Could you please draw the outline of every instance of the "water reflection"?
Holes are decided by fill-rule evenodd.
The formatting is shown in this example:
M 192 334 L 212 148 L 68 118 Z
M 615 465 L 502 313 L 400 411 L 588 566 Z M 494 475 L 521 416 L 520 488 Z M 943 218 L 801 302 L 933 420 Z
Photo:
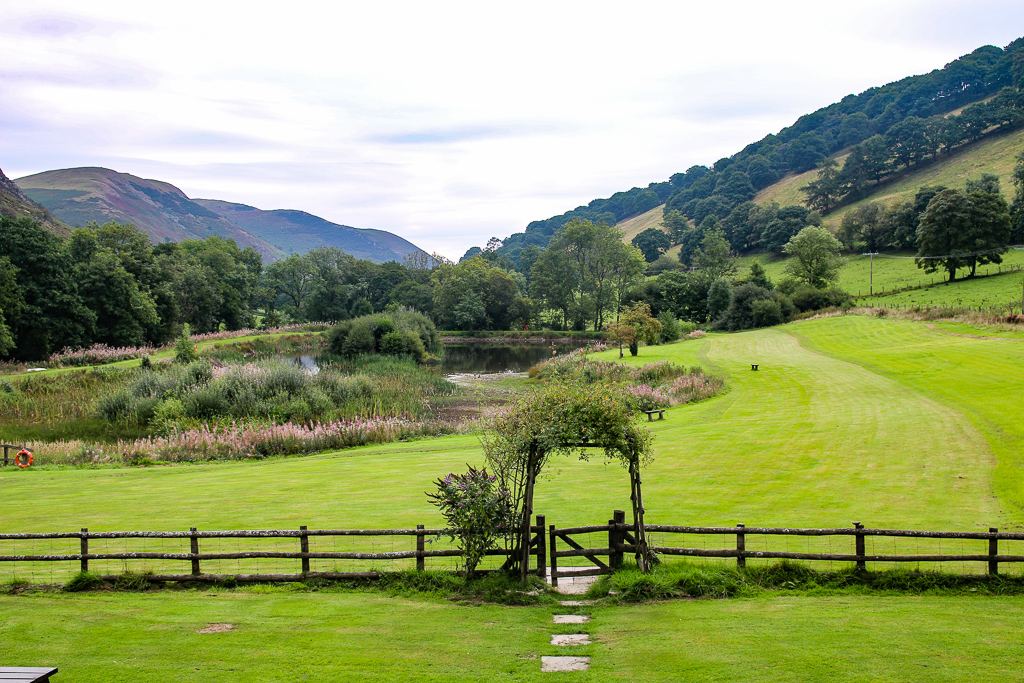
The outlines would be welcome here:
M 319 373 L 320 369 L 318 361 L 319 356 L 301 355 L 293 357 L 294 363 L 305 371 L 308 375 L 315 375 Z
M 525 372 L 531 367 L 552 357 L 552 347 L 550 343 L 517 344 L 485 342 L 444 344 L 440 368 L 442 375 L 463 374 L 479 374 L 513 372 Z M 295 364 L 311 375 L 319 374 L 322 355 L 296 355 L 291 358 Z M 559 355 L 568 353 L 587 344 L 577 342 L 556 344 L 554 349 Z
M 458 344 L 445 344 L 441 367 L 442 374 L 476 373 L 525 372 L 534 365 L 552 357 L 552 349 L 550 344 L 512 344 L 477 342 Z M 585 345 L 580 343 L 556 344 L 555 349 L 558 354 L 563 354 Z

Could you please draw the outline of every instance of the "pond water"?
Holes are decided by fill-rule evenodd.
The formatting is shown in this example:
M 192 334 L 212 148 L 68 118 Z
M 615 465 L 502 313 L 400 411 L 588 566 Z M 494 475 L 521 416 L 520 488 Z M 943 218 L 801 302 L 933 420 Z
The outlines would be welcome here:
M 444 344 L 440 372 L 445 375 L 473 373 L 478 374 L 512 372 L 525 372 L 534 365 L 553 356 L 551 344 L 531 343 L 470 342 L 464 343 Z M 319 355 L 298 355 L 292 357 L 294 362 L 311 375 L 319 372 Z M 587 344 L 576 342 L 554 345 L 558 354 L 564 354 Z
M 517 344 L 493 342 L 473 342 L 471 343 L 456 343 L 444 345 L 441 370 L 444 375 L 471 373 L 477 374 L 511 372 L 525 372 L 531 367 L 542 361 L 552 357 L 552 349 L 550 344 L 537 343 L 527 344 L 521 343 Z M 586 345 L 585 343 L 555 344 L 557 354 L 564 354 Z

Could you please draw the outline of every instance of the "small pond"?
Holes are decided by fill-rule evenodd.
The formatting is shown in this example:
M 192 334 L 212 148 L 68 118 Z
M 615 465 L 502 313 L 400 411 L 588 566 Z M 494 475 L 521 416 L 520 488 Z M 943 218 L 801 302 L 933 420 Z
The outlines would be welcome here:
M 513 372 L 525 372 L 534 365 L 553 356 L 551 344 L 534 343 L 472 342 L 444 344 L 440 372 L 445 375 L 473 373 L 478 374 Z M 292 357 L 295 363 L 311 374 L 319 372 L 319 355 L 298 355 Z M 564 354 L 587 345 L 582 342 L 554 344 L 558 354 Z
M 441 371 L 444 375 L 471 373 L 478 374 L 509 372 L 525 372 L 531 367 L 542 361 L 552 357 L 551 344 L 533 343 L 471 342 L 444 344 Z M 579 342 L 555 345 L 558 354 L 564 354 L 587 344 Z

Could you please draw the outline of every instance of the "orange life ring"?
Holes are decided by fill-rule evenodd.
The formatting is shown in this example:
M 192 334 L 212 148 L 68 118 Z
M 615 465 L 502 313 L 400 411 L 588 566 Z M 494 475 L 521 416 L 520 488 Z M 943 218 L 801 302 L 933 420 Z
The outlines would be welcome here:
M 21 469 L 32 465 L 33 461 L 33 452 L 22 448 L 15 456 L 15 462 Z

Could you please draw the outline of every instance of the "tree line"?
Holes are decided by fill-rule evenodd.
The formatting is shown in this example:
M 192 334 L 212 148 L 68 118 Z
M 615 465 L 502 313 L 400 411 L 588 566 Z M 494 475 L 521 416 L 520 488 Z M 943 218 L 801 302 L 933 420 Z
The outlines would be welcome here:
M 1 217 L 0 223 L 0 358 L 37 360 L 65 348 L 79 348 L 99 343 L 117 347 L 168 343 L 187 325 L 193 333 L 255 328 L 305 321 L 341 321 L 393 310 L 420 311 L 444 330 L 519 329 L 542 326 L 601 329 L 619 309 L 625 292 L 643 279 L 645 262 L 637 249 L 622 242 L 620 233 L 612 226 L 579 219 L 562 226 L 547 249 L 537 251 L 521 271 L 495 252 L 495 246 L 457 264 L 437 255 L 413 254 L 402 263 L 362 261 L 336 248 L 324 247 L 264 265 L 256 251 L 219 237 L 153 245 L 145 234 L 128 223 L 88 224 L 63 241 L 32 220 Z

